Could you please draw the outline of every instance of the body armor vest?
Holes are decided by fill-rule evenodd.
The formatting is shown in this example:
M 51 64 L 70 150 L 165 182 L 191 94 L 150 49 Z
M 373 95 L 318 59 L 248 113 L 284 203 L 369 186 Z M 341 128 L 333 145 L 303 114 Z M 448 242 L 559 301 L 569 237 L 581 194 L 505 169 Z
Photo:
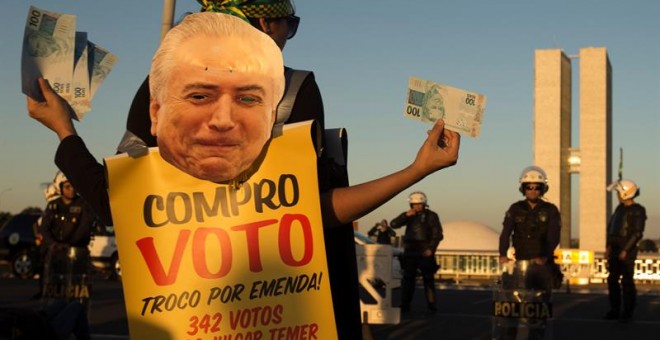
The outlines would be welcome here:
M 618 205 L 608 223 L 607 236 L 611 245 L 615 247 L 623 247 L 630 237 L 635 237 L 634 234 L 643 232 L 643 225 L 636 225 L 646 220 L 645 209 L 637 203 L 627 207 L 622 204 Z M 631 247 L 636 248 L 636 241 Z
M 67 243 L 70 240 L 71 236 L 77 227 L 80 221 L 82 212 L 82 207 L 75 201 L 68 205 L 66 205 L 59 200 L 56 200 L 48 205 L 48 209 L 50 209 L 53 217 L 52 230 L 53 237 L 59 242 Z
M 408 225 L 406 231 L 404 238 L 405 241 L 432 241 L 431 229 L 426 226 L 427 216 L 427 211 L 423 211 L 414 218 L 413 222 Z
M 530 210 L 525 201 L 521 201 L 521 203 L 515 205 L 511 212 L 514 223 L 514 229 L 512 241 L 516 254 L 516 258 L 524 260 L 541 256 L 547 243 L 548 224 L 550 213 L 546 207 L 540 203 L 535 209 Z

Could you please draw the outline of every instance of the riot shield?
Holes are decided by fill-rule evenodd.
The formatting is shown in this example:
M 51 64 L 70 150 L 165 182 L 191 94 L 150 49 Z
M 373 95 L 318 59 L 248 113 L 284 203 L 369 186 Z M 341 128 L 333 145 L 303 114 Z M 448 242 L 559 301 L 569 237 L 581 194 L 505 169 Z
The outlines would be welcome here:
M 544 280 L 547 276 L 546 272 L 549 268 L 545 265 L 538 265 L 526 260 L 508 262 L 503 270 L 501 279 L 496 282 L 493 291 L 492 324 L 492 339 L 552 339 L 552 305 L 550 301 L 551 290 L 536 283 L 540 279 Z
M 54 300 L 77 301 L 84 305 L 88 311 L 89 309 L 91 292 L 90 267 L 90 258 L 88 249 L 85 247 L 69 247 L 55 246 L 50 248 L 47 254 L 44 266 L 44 276 L 42 292 L 42 299 L 45 306 Z

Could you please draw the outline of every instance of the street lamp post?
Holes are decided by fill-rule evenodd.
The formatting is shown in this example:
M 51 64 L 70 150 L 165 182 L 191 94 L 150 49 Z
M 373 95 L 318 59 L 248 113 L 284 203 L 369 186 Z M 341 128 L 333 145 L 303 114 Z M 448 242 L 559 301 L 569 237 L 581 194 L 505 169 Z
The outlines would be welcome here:
M 176 4 L 176 0 L 163 0 L 163 12 L 161 28 L 161 41 L 168 31 L 172 28 L 174 20 L 174 15 Z

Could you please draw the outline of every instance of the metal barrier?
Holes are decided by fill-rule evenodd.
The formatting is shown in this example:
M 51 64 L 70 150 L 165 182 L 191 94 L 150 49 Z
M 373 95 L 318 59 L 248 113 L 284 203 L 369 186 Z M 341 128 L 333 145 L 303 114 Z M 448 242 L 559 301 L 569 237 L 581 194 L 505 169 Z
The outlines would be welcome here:
M 457 283 L 470 279 L 489 280 L 496 280 L 501 274 L 501 268 L 499 264 L 499 253 L 495 251 L 490 252 L 450 251 L 439 250 L 435 253 L 441 268 L 436 274 L 436 278 L 452 279 Z M 579 256 L 577 263 L 561 263 L 562 271 L 571 284 L 590 283 L 599 283 L 606 282 L 608 272 L 603 252 L 593 252 L 593 263 L 580 263 Z M 635 263 L 635 270 L 634 279 L 641 283 L 660 284 L 660 253 L 640 253 Z M 569 251 L 580 251 L 571 248 Z
M 464 280 L 476 278 L 481 279 L 497 279 L 501 274 L 501 269 L 499 263 L 499 254 L 496 252 L 478 252 L 438 251 L 436 254 L 440 268 L 436 274 L 436 278 L 452 278 L 457 284 Z
M 586 250 L 572 249 L 556 249 L 554 254 L 555 254 L 556 263 L 560 265 L 563 274 L 565 279 L 569 284 L 576 285 L 586 285 L 590 283 L 594 261 L 594 252 Z
M 358 271 L 360 287 L 360 300 L 361 310 L 363 317 L 363 322 L 371 324 L 398 324 L 400 321 L 400 309 L 392 306 L 392 289 L 396 287 L 400 286 L 400 279 L 394 278 L 393 261 L 398 261 L 393 255 L 393 250 L 391 246 L 387 245 L 372 244 L 360 245 L 356 244 L 356 248 Z

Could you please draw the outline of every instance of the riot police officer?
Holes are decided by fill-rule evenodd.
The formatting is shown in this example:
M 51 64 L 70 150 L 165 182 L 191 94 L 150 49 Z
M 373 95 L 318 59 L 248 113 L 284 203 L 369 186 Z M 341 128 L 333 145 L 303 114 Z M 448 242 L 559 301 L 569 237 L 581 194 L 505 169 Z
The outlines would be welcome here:
M 89 267 L 89 254 L 88 245 L 90 241 L 93 215 L 80 196 L 76 192 L 63 173 L 58 172 L 54 180 L 54 184 L 59 191 L 60 197 L 49 202 L 43 215 L 41 227 L 43 243 L 48 246 L 44 271 L 46 275 L 45 285 L 49 287 L 44 290 L 44 297 L 69 299 L 67 291 L 60 288 L 55 289 L 57 277 L 67 277 L 67 282 L 71 282 L 72 275 L 87 276 Z
M 556 273 L 556 269 L 554 261 L 554 250 L 560 242 L 561 221 L 558 208 L 553 204 L 544 200 L 543 195 L 548 191 L 547 176 L 544 170 L 537 166 L 530 166 L 523 169 L 519 179 L 519 190 L 525 198 L 512 204 L 506 212 L 499 241 L 499 263 L 504 264 L 514 260 L 507 256 L 508 247 L 513 243 L 515 261 L 521 264 L 526 264 L 524 273 L 512 276 L 516 278 L 520 277 L 522 282 L 503 282 L 504 289 L 514 289 L 539 290 L 542 294 L 539 300 L 549 303 Z M 546 321 L 541 319 L 537 326 L 529 330 L 529 339 L 539 339 L 544 337 Z M 515 339 L 517 331 L 516 327 L 507 327 L 503 339 Z
M 404 212 L 390 222 L 390 227 L 395 229 L 407 226 L 403 237 L 404 253 L 401 260 L 403 272 L 401 312 L 410 312 L 410 306 L 414 293 L 417 270 L 421 272 L 423 280 L 428 310 L 434 313 L 437 309 L 434 276 L 439 267 L 436 261 L 435 252 L 440 242 L 443 238 L 443 231 L 438 214 L 428 209 L 426 193 L 417 191 L 410 194 L 408 200 L 411 209 Z
M 636 289 L 633 277 L 634 273 L 634 264 L 638 253 L 637 243 L 642 239 L 647 215 L 644 207 L 633 200 L 639 195 L 639 187 L 632 180 L 620 180 L 608 186 L 608 191 L 616 190 L 618 198 L 620 202 L 608 222 L 607 228 L 606 249 L 605 255 L 607 262 L 609 274 L 607 279 L 609 295 L 610 309 L 605 315 L 605 319 L 620 319 L 625 322 L 632 318 L 636 299 Z M 620 308 L 623 300 L 623 310 Z
M 42 230 L 43 224 L 43 215 L 37 220 L 35 234 L 37 238 L 39 246 L 40 252 L 39 281 L 39 291 L 31 298 L 35 299 L 39 299 L 43 296 L 45 270 L 44 265 L 47 259 L 48 245 L 43 238 L 43 234 Z M 44 189 L 44 199 L 49 203 L 59 198 L 60 196 L 59 188 L 53 183 L 49 183 Z
M 552 288 L 552 272 L 549 266 L 554 260 L 554 250 L 557 246 L 560 238 L 561 222 L 559 211 L 555 205 L 543 199 L 543 195 L 548 191 L 547 177 L 544 170 L 536 166 L 529 166 L 522 171 L 519 181 L 519 190 L 526 198 L 512 204 L 505 215 L 502 231 L 500 235 L 499 245 L 500 263 L 504 264 L 512 260 L 508 258 L 507 251 L 512 240 L 516 260 L 530 260 L 532 265 L 529 270 L 538 272 L 536 276 L 532 275 L 526 279 L 528 288 L 546 290 L 550 292 Z
M 58 172 L 54 181 L 55 186 L 59 189 L 60 197 L 49 202 L 43 217 L 42 224 L 43 237 L 48 240 L 48 244 L 52 244 L 71 247 L 81 247 L 86 248 L 90 241 L 90 228 L 93 218 L 90 212 L 86 207 L 83 200 L 77 194 L 75 190 L 63 173 Z

